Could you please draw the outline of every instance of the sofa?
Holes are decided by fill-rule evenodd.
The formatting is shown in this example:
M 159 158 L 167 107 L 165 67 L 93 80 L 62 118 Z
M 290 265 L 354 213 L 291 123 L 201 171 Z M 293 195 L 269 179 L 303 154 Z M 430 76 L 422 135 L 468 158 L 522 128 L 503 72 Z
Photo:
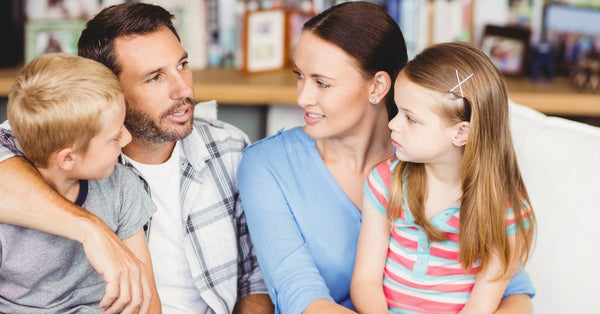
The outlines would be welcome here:
M 596 219 L 600 220 L 600 128 L 556 117 L 550 117 L 524 106 L 510 103 L 512 135 L 519 165 L 537 218 L 538 228 L 535 248 L 526 268 L 537 290 L 533 303 L 535 313 L 600 313 L 600 302 L 594 298 L 600 298 L 600 277 L 600 244 L 596 243 L 600 238 L 600 228 L 596 224 Z

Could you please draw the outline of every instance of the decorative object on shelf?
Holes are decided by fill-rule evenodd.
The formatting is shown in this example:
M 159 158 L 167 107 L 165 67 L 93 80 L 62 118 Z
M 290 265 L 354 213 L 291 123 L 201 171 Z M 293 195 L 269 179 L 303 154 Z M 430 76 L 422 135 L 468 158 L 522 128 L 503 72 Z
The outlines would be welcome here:
M 557 74 L 562 75 L 569 75 L 577 64 L 587 53 L 600 45 L 600 8 L 597 3 L 595 7 L 590 4 L 585 6 L 581 0 L 579 5 L 571 2 L 571 4 L 549 3 L 544 6 L 543 19 L 543 38 L 554 46 L 556 60 L 555 65 Z
M 600 52 L 592 50 L 585 55 L 572 70 L 570 78 L 571 84 L 576 87 L 581 92 L 600 93 Z
M 75 55 L 77 54 L 77 43 L 80 35 L 85 25 L 85 20 L 49 20 L 45 21 L 39 20 L 32 20 L 25 23 L 25 64 L 37 57 L 45 53 L 54 52 L 63 52 Z
M 546 82 L 551 81 L 555 74 L 554 57 L 554 50 L 550 43 L 543 42 L 532 46 L 531 51 L 531 66 L 529 72 L 532 80 L 538 82 Z
M 246 13 L 244 21 L 244 46 L 244 55 L 243 70 L 247 72 L 257 72 L 281 69 L 285 64 L 285 27 L 286 15 L 284 10 L 280 9 L 274 9 L 270 10 L 264 10 L 250 11 Z
M 523 73 L 526 57 L 528 52 L 529 40 L 531 33 L 529 29 L 520 27 L 504 27 L 492 25 L 486 25 L 480 45 L 482 49 L 490 58 L 499 71 L 508 75 L 519 75 Z

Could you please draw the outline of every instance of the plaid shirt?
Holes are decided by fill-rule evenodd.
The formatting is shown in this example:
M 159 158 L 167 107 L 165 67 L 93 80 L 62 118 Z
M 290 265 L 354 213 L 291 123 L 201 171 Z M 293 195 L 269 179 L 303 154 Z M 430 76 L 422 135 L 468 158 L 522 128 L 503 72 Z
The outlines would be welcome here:
M 202 297 L 214 313 L 232 313 L 236 300 L 250 294 L 267 293 L 250 238 L 236 183 L 236 173 L 243 149 L 248 143 L 247 136 L 233 126 L 216 120 L 207 121 L 194 117 L 194 131 L 180 143 L 186 157 L 180 161 L 180 191 L 183 213 L 186 218 L 186 237 L 184 245 L 185 254 L 190 267 L 194 282 Z M 5 122 L 0 129 L 0 161 L 15 156 L 23 156 L 15 139 Z M 122 154 L 121 162 L 130 167 L 143 179 L 140 173 L 132 165 L 127 157 Z M 150 227 L 146 232 L 152 232 Z

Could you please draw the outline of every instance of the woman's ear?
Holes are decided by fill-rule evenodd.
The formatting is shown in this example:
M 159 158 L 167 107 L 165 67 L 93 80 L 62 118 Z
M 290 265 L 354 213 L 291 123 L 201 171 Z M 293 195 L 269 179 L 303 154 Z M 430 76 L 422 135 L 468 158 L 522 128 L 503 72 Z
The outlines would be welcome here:
M 74 152 L 72 148 L 62 148 L 64 149 L 59 149 L 56 153 L 55 161 L 56 159 L 57 166 L 61 169 L 65 171 L 69 171 L 73 169 L 74 165 L 74 155 L 73 157 Z
M 369 102 L 373 103 L 373 104 L 381 102 L 385 97 L 390 90 L 392 85 L 392 81 L 388 73 L 384 71 L 378 71 L 374 76 L 372 80 L 373 84 L 372 84 L 369 96 Z
M 453 127 L 454 131 L 454 135 L 452 139 L 453 144 L 458 147 L 460 147 L 465 146 L 468 140 L 470 123 L 466 121 L 463 121 L 458 123 Z

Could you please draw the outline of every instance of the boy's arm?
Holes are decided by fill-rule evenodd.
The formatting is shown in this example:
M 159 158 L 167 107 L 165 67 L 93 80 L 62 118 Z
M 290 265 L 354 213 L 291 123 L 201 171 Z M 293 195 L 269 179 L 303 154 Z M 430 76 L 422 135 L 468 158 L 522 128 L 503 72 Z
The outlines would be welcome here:
M 362 214 L 362 220 L 357 249 L 355 264 L 351 282 L 351 295 L 352 301 L 358 313 L 388 313 L 388 306 L 383 291 L 383 276 L 386 258 L 389 242 L 389 224 L 387 218 L 376 210 L 369 202 L 366 197 L 363 197 Z
M 128 302 L 132 291 L 148 291 L 148 285 L 145 281 L 145 276 L 139 276 L 143 265 L 112 231 L 96 216 L 68 201 L 46 184 L 35 168 L 25 159 L 21 157 L 13 157 L 0 162 L 0 222 L 26 227 L 65 237 L 82 243 L 85 253 L 93 267 L 102 275 L 107 285 L 105 295 L 100 304 L 104 305 L 125 300 L 130 304 L 123 310 L 139 307 L 142 302 Z M 151 296 L 144 294 L 141 299 L 147 302 Z
M 151 294 L 151 300 L 144 300 L 138 311 L 140 313 L 161 313 L 161 305 L 153 274 L 153 269 L 149 250 L 143 231 L 139 230 L 136 234 L 129 238 L 122 240 L 125 244 L 144 264 L 144 270 L 148 281 L 149 291 Z

